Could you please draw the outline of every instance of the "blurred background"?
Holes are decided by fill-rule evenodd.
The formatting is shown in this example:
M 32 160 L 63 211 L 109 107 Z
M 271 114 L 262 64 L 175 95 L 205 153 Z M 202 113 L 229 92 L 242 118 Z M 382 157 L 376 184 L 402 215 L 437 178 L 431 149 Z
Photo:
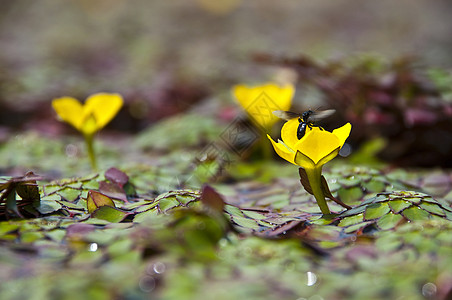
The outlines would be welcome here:
M 239 83 L 259 83 L 271 80 L 296 82 L 297 86 L 294 107 L 304 109 L 309 105 L 334 107 L 338 112 L 336 123 L 343 123 L 345 119 L 354 123 L 352 142 L 357 146 L 374 137 L 404 141 L 393 150 L 386 149 L 385 159 L 408 165 L 422 165 L 412 152 L 422 155 L 422 161 L 426 162 L 425 153 L 435 147 L 435 141 L 445 141 L 438 151 L 434 151 L 426 166 L 451 166 L 445 160 L 450 158 L 452 146 L 450 123 L 452 111 L 448 88 L 452 82 L 448 69 L 452 66 L 451 1 L 391 0 L 373 1 L 318 1 L 225 0 L 219 1 L 195 0 L 151 1 L 92 0 L 52 1 L 2 0 L 0 12 L 0 141 L 6 142 L 18 130 L 31 130 L 51 136 L 72 132 L 66 125 L 56 121 L 50 103 L 53 98 L 68 95 L 83 100 L 94 92 L 118 92 L 124 96 L 127 106 L 108 128 L 122 133 L 137 133 L 164 118 L 193 109 L 200 103 L 215 103 L 208 113 L 216 112 L 227 124 L 239 110 L 230 95 L 230 86 Z M 415 146 L 427 139 L 428 143 L 419 150 Z M 431 132 L 441 132 L 432 137 Z

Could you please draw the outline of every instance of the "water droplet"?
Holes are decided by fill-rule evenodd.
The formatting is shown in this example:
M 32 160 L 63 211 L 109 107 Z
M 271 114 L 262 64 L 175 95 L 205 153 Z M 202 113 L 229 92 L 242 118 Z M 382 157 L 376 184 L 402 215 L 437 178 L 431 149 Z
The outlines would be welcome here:
M 422 288 L 422 295 L 425 297 L 430 298 L 436 295 L 437 289 L 436 285 L 430 282 L 425 284 L 424 284 Z
M 77 146 L 73 144 L 68 144 L 65 149 L 65 153 L 67 157 L 72 158 L 76 157 L 79 151 Z
M 166 265 L 164 263 L 160 262 L 157 262 L 153 264 L 153 271 L 157 274 L 161 274 L 165 272 L 166 270 Z
M 307 286 L 311 286 L 315 284 L 317 281 L 317 277 L 315 273 L 308 271 L 307 274 Z
M 139 286 L 142 291 L 145 292 L 149 293 L 150 292 L 155 288 L 156 284 L 155 279 L 151 276 L 144 276 L 140 279 L 139 284 Z
M 339 153 L 340 156 L 345 157 L 346 157 L 350 155 L 352 151 L 352 148 L 350 144 L 347 143 L 346 142 L 340 150 Z
M 92 252 L 96 252 L 98 249 L 98 244 L 96 243 L 92 243 L 88 245 L 90 246 L 89 247 L 88 251 Z

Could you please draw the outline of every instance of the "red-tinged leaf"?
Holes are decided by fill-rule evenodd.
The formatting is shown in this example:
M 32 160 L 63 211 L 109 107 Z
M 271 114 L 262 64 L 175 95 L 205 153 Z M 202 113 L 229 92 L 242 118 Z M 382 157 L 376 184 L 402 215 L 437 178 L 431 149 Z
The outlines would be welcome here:
M 112 198 L 121 200 L 127 202 L 127 196 L 123 188 L 117 184 L 104 181 L 100 181 L 102 182 L 99 182 L 99 191 L 104 194 Z
M 200 199 L 203 204 L 212 209 L 215 211 L 222 212 L 224 208 L 225 204 L 225 203 L 221 195 L 218 193 L 211 187 L 207 185 L 204 185 L 202 189 L 201 195 L 201 199 Z
M 129 177 L 123 172 L 116 168 L 112 167 L 106 171 L 104 175 L 106 179 L 112 182 L 117 184 L 121 187 L 122 187 L 129 181 Z
M 87 201 L 87 205 L 88 211 L 91 214 L 97 209 L 102 206 L 115 207 L 115 205 L 113 201 L 107 196 L 99 192 L 98 192 L 91 190 L 88 193 Z
M 303 168 L 299 168 L 300 181 L 305 190 L 310 194 L 313 195 L 312 189 L 310 185 L 306 171 Z

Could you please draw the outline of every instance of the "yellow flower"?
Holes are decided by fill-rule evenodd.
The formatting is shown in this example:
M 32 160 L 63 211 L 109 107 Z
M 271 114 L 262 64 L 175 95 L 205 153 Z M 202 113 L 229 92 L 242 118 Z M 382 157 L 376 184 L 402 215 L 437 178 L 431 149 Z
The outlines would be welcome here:
M 60 118 L 70 124 L 85 135 L 92 135 L 109 123 L 118 112 L 123 104 L 123 99 L 119 94 L 97 93 L 88 97 L 85 104 L 83 106 L 77 99 L 70 97 L 65 97 L 54 99 L 52 102 L 52 106 Z
M 88 97 L 85 104 L 83 106 L 77 99 L 70 97 L 65 97 L 54 99 L 52 102 L 52 106 L 60 118 L 64 121 L 70 124 L 78 130 L 83 133 L 91 163 L 93 169 L 96 170 L 97 168 L 93 145 L 93 134 L 101 129 L 113 119 L 123 105 L 123 100 L 120 94 L 97 93 Z
M 235 85 L 232 91 L 234 96 L 242 107 L 256 124 L 260 126 L 265 130 L 269 130 L 273 124 L 277 122 L 278 118 L 271 113 L 276 110 L 289 110 L 295 90 L 294 86 L 290 84 L 284 86 L 280 86 L 274 83 L 267 83 L 262 85 L 257 86 Z
M 297 131 L 299 124 L 298 119 L 292 119 L 285 123 L 281 131 L 281 139 L 277 143 L 268 136 L 277 154 L 291 163 L 298 165 L 306 169 L 318 167 L 323 165 L 332 159 L 336 156 L 350 134 L 352 124 L 348 123 L 341 127 L 330 132 L 316 127 L 311 128 L 307 127 L 305 135 L 301 140 L 297 139 Z
M 305 169 L 311 188 L 319 206 L 324 214 L 330 214 L 329 210 L 325 200 L 325 196 L 322 190 L 321 183 L 321 176 L 322 166 L 336 156 L 350 134 L 351 130 L 351 124 L 349 123 L 330 132 L 323 130 L 318 127 L 314 127 L 311 129 L 307 126 L 305 135 L 299 140 L 297 137 L 297 131 L 299 124 L 298 119 L 293 119 L 286 122 L 281 130 L 281 135 L 282 141 L 275 142 L 267 135 L 278 155 L 288 161 Z

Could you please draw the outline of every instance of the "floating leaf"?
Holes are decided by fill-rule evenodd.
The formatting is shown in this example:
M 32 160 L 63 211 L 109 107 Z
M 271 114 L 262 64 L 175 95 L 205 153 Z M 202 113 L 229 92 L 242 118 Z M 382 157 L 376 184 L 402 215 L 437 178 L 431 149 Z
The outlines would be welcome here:
M 413 204 L 410 202 L 405 200 L 399 199 L 396 199 L 389 201 L 389 206 L 393 212 L 398 214 L 399 213 L 403 210 L 411 206 Z
M 94 218 L 100 219 L 115 223 L 123 221 L 130 213 L 128 213 L 117 208 L 109 206 L 100 206 L 100 207 L 95 210 L 95 211 L 90 214 Z
M 102 193 L 90 190 L 88 193 L 87 204 L 87 208 L 89 213 L 91 214 L 97 209 L 104 206 L 115 207 L 115 205 L 113 201 L 107 196 L 102 194 Z
M 405 216 L 408 220 L 412 221 L 427 220 L 430 218 L 430 214 L 426 211 L 421 209 L 420 208 L 415 206 L 412 206 L 408 208 L 401 212 L 403 216 Z
M 338 226 L 343 227 L 344 227 L 352 225 L 363 222 L 363 213 L 358 214 L 353 216 L 349 216 L 342 219 L 340 221 L 338 225 Z
M 345 203 L 350 204 L 357 203 L 363 196 L 363 192 L 361 188 L 362 187 L 356 186 L 354 187 L 346 188 L 342 188 L 338 190 L 338 195 L 341 200 Z
M 41 200 L 40 202 L 36 202 L 33 204 L 34 208 L 42 214 L 49 214 L 54 212 L 57 211 L 62 208 L 62 205 L 58 202 L 56 200 L 52 200 L 48 199 L 49 200 Z
M 383 230 L 386 230 L 394 228 L 403 218 L 400 214 L 395 214 L 391 212 L 388 213 L 380 218 L 377 222 L 377 226 Z
M 119 185 L 118 184 L 104 181 L 100 181 L 99 184 L 99 191 L 104 194 L 112 198 L 124 201 L 126 202 L 127 200 L 127 196 L 123 188 Z
M 365 182 L 364 181 L 363 186 L 368 192 L 375 193 L 381 192 L 385 190 L 386 186 L 386 185 L 383 181 L 375 180 L 370 180 L 369 182 Z
M 77 189 L 69 188 L 65 188 L 57 192 L 62 198 L 70 202 L 72 202 L 76 200 L 80 195 L 81 191 Z
M 386 214 L 391 210 L 388 206 L 388 204 L 383 202 L 384 203 L 374 203 L 367 206 L 364 215 L 364 220 L 370 220 L 379 218 Z
M 116 168 L 112 167 L 106 171 L 104 175 L 106 179 L 112 182 L 113 183 L 115 183 L 122 187 L 129 181 L 129 177 L 123 172 Z
M 242 212 L 238 207 L 230 205 L 225 205 L 224 210 L 229 214 L 235 217 L 243 217 L 243 213 Z
M 247 228 L 254 230 L 255 230 L 259 229 L 259 225 L 255 222 L 257 221 L 248 218 L 236 216 L 235 216 L 233 217 L 232 218 L 232 222 L 242 227 Z
M 358 214 L 364 212 L 366 209 L 366 205 L 362 205 L 355 207 L 351 209 L 347 210 L 343 212 L 338 216 L 342 217 L 345 217 Z
M 268 218 L 265 215 L 255 211 L 243 209 L 242 211 L 244 215 L 252 219 L 257 220 L 262 220 Z
M 162 211 L 166 211 L 180 205 L 179 201 L 177 200 L 175 196 L 171 196 L 171 197 L 164 198 L 159 200 L 158 205 L 160 210 Z
M 413 204 L 417 204 L 422 203 L 420 202 L 424 199 L 421 197 L 404 197 L 404 199 L 413 203 Z
M 150 209 L 143 212 L 139 213 L 135 215 L 133 221 L 137 223 L 140 223 L 148 219 L 152 219 L 159 214 L 157 209 Z
M 433 214 L 435 214 L 443 217 L 446 216 L 445 211 L 441 208 L 439 204 L 424 202 L 418 206 L 425 210 Z

